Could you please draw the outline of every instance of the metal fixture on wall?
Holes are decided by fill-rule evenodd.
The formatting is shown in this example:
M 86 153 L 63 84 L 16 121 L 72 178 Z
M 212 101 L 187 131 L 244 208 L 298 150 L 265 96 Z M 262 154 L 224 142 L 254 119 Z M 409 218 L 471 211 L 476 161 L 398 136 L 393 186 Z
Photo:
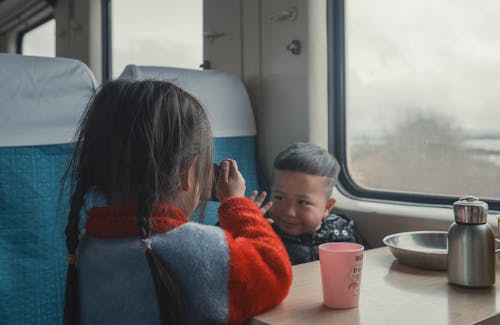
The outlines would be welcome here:
M 204 36 L 208 41 L 212 42 L 217 39 L 223 37 L 227 35 L 224 33 L 217 32 L 211 31 L 206 31 L 208 32 L 204 32 Z
M 204 70 L 208 70 L 211 69 L 211 64 L 209 60 L 203 60 L 203 63 L 198 66 Z
M 293 40 L 286 46 L 286 50 L 290 52 L 294 55 L 299 55 L 301 52 L 301 44 L 299 40 Z
M 293 21 L 296 19 L 297 15 L 297 9 L 296 7 L 292 7 L 287 9 L 275 12 L 268 17 L 269 20 L 274 23 L 284 21 L 286 20 Z

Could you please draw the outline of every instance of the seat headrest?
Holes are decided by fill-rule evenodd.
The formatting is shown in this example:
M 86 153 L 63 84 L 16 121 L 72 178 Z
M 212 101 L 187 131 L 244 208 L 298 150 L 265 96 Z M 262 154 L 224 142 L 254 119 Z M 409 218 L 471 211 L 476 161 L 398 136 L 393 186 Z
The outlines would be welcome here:
M 84 109 L 97 88 L 97 83 L 92 73 L 84 63 L 73 59 L 26 56 L 13 54 L 0 54 L 0 146 L 17 146 L 59 144 L 71 142 L 77 125 Z
M 241 80 L 234 76 L 224 72 L 213 70 L 196 70 L 166 67 L 144 66 L 128 65 L 121 74 L 120 78 L 133 79 L 146 79 L 165 80 L 171 82 L 190 93 L 197 99 L 207 112 L 210 118 L 214 137 L 227 137 L 254 136 L 256 132 L 255 122 L 249 98 L 245 88 Z

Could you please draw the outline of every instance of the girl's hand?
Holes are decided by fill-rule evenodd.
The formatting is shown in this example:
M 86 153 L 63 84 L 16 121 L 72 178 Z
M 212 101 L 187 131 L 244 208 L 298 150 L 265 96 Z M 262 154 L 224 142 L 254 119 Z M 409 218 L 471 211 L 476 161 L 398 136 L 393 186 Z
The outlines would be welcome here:
M 262 207 L 262 204 L 264 201 L 267 195 L 268 194 L 264 191 L 261 192 L 259 196 L 257 190 L 254 190 L 249 197 L 249 199 L 254 200 L 257 205 L 260 209 L 260 210 L 264 216 L 271 207 L 273 203 L 270 201 L 264 205 Z
M 221 202 L 230 197 L 244 197 L 246 188 L 244 179 L 238 169 L 236 161 L 231 159 L 226 158 L 221 162 L 220 167 L 219 176 L 216 182 L 216 193 L 218 201 Z

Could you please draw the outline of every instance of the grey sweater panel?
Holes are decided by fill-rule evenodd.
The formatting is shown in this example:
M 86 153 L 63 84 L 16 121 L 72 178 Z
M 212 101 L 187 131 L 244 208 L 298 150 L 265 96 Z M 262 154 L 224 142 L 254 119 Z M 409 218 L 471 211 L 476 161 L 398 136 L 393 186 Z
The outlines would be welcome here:
M 132 237 L 113 239 L 100 239 L 84 236 L 81 241 L 77 255 L 77 265 L 79 280 L 81 303 L 81 319 L 83 324 L 159 324 L 160 315 L 153 282 L 145 254 L 138 238 Z M 230 253 L 224 233 L 221 228 L 189 222 L 166 233 L 156 234 L 152 237 L 153 251 L 159 256 L 184 295 L 185 311 L 185 324 L 226 324 L 229 314 L 229 295 L 228 288 L 230 272 Z

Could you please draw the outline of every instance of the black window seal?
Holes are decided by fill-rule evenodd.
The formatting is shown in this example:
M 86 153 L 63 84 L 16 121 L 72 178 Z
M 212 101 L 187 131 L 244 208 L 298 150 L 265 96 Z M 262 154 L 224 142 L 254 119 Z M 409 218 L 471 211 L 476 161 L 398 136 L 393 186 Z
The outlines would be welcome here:
M 102 61 L 102 77 L 103 81 L 109 81 L 112 77 L 112 32 L 111 9 L 112 4 L 110 0 L 101 0 L 101 40 L 102 42 L 101 46 L 102 52 L 101 51 Z
M 337 187 L 342 194 L 353 199 L 389 203 L 412 205 L 439 206 L 451 207 L 458 197 L 440 195 L 414 194 L 391 191 L 371 190 L 359 187 L 352 179 L 347 170 L 346 132 L 345 127 L 346 120 L 345 115 L 345 55 L 346 51 L 345 44 L 345 0 L 327 0 L 327 31 L 328 85 L 328 125 L 329 149 L 342 166 L 337 183 Z M 500 212 L 500 200 L 480 198 L 488 204 L 490 211 Z

